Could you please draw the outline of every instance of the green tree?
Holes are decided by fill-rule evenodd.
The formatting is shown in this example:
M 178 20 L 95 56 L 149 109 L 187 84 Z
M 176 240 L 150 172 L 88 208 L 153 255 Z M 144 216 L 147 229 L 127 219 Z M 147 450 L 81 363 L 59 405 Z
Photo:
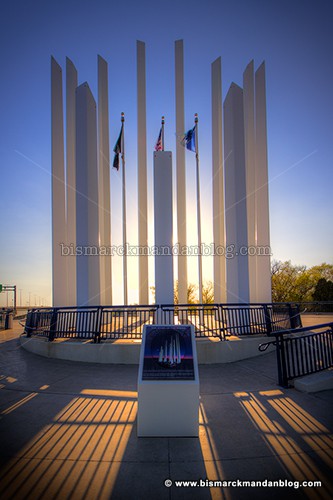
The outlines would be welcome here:
M 187 303 L 189 304 L 193 304 L 197 302 L 196 297 L 197 286 L 196 285 L 192 283 L 188 283 L 187 292 Z M 178 304 L 179 303 L 178 294 L 178 280 L 175 281 L 174 292 L 174 304 Z
M 214 288 L 213 283 L 212 281 L 208 281 L 203 284 L 202 293 L 202 299 L 204 304 L 209 304 L 214 303 Z
M 333 301 L 333 282 L 328 280 L 324 278 L 320 278 L 317 283 L 313 295 L 313 300 L 316 301 Z
M 214 290 L 213 283 L 210 281 L 203 283 L 203 288 L 202 292 L 203 302 L 208 304 L 214 302 Z M 189 282 L 187 290 L 187 304 L 193 304 L 198 303 L 197 294 L 198 286 Z M 178 298 L 178 281 L 176 279 L 174 289 L 174 303 L 177 304 L 179 303 Z M 155 286 L 151 286 L 150 289 L 155 300 Z
M 309 302 L 319 299 L 314 299 L 314 295 L 318 281 L 323 278 L 329 281 L 333 281 L 333 265 L 324 263 L 307 269 L 306 266 L 300 266 L 294 265 L 289 261 L 284 262 L 278 261 L 273 261 L 271 270 L 272 282 L 272 298 L 273 302 Z
M 333 265 L 325 263 L 322 263 L 322 264 L 314 266 L 311 269 L 312 273 L 320 279 L 320 278 L 324 278 L 328 281 L 329 281 L 333 282 Z
M 302 274 L 305 270 L 304 266 L 293 266 L 290 261 L 283 262 L 279 261 L 273 261 L 271 274 L 272 276 L 272 298 L 273 302 L 284 302 L 293 301 L 296 293 L 296 283 L 298 276 Z

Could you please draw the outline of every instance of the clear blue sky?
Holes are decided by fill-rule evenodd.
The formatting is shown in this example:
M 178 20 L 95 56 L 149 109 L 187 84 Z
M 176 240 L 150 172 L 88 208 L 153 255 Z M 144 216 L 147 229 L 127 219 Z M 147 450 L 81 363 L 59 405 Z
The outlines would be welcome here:
M 51 244 L 50 59 L 51 53 L 65 70 L 66 54 L 77 67 L 80 83 L 87 80 L 97 99 L 97 53 L 109 62 L 110 147 L 114 145 L 119 131 L 121 110 L 126 114 L 126 129 L 129 241 L 136 244 L 137 233 L 136 210 L 136 39 L 146 41 L 147 75 L 147 110 L 149 189 L 151 194 L 152 150 L 159 130 L 161 114 L 166 115 L 166 148 L 175 152 L 174 40 L 184 39 L 186 128 L 192 127 L 194 112 L 199 113 L 203 218 L 207 221 L 206 238 L 211 239 L 211 116 L 210 65 L 218 56 L 222 56 L 223 88 L 224 97 L 232 81 L 242 85 L 242 74 L 248 62 L 254 58 L 256 68 L 265 59 L 267 75 L 267 102 L 271 244 L 274 258 L 308 266 L 333 261 L 332 217 L 333 213 L 333 139 L 332 135 L 333 103 L 332 93 L 333 67 L 331 48 L 333 44 L 332 5 L 329 0 L 248 0 L 191 2 L 144 0 L 114 1 L 60 0 L 56 2 L 14 0 L 1 3 L 0 28 L 1 71 L 0 88 L 1 109 L 0 130 L 1 207 L 0 283 L 16 284 L 22 291 L 22 302 L 26 305 L 29 291 L 32 305 L 42 297 L 47 304 L 51 299 Z M 113 241 L 121 243 L 119 185 L 119 174 L 111 172 Z M 194 190 L 194 155 L 187 151 L 188 207 L 190 211 Z M 204 266 L 204 279 L 212 279 L 212 264 L 207 261 Z M 137 282 L 134 275 L 129 287 L 135 291 Z M 193 231 L 189 228 L 190 242 Z

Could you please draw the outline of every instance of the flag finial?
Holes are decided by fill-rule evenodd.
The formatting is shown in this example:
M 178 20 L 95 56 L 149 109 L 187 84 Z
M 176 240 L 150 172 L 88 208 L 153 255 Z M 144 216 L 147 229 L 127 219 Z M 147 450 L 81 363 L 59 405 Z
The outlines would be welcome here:
M 125 120 L 125 116 L 123 111 L 121 114 L 121 122 L 124 122 Z
M 164 124 L 165 118 L 166 117 L 162 116 L 162 121 L 161 119 L 162 126 Z
M 195 123 L 198 123 L 198 115 L 196 112 L 194 116 L 195 120 L 194 119 Z

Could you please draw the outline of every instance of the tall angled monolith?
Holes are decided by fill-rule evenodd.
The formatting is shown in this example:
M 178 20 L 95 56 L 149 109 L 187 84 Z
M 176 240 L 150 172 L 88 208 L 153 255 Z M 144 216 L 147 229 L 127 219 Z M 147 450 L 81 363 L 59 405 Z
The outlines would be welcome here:
M 220 57 L 212 63 L 211 68 L 212 102 L 212 177 L 213 199 L 213 226 L 214 248 L 213 264 L 214 278 L 214 303 L 226 302 L 226 261 L 224 253 L 225 243 L 224 182 L 223 149 L 222 94 L 221 58 Z
M 98 250 L 99 244 L 98 174 L 97 163 L 97 129 L 96 104 L 87 82 L 76 88 L 76 187 L 77 191 L 76 198 L 76 243 L 80 251 L 77 257 L 77 306 L 83 306 L 100 305 L 100 271 Z
M 256 184 L 257 180 L 256 159 L 255 108 L 254 81 L 254 64 L 253 59 L 247 66 L 243 74 L 243 95 L 244 117 L 244 132 L 246 187 L 247 228 L 248 236 L 248 244 L 250 249 L 250 254 L 248 259 L 249 273 L 249 301 L 253 303 L 257 302 L 257 259 L 255 254 L 255 250 L 257 243 L 257 195 Z
M 266 89 L 265 64 L 264 61 L 255 73 L 255 104 L 256 126 L 256 142 L 255 146 L 256 166 L 256 204 L 257 247 L 256 266 L 257 301 L 263 303 L 271 302 L 271 295 L 270 246 L 269 215 L 268 180 L 267 140 L 266 107 Z
M 175 86 L 176 108 L 176 169 L 177 203 L 177 239 L 181 249 L 186 247 L 186 182 L 185 159 L 185 150 L 181 143 L 181 139 L 185 130 L 184 105 L 184 67 L 183 44 L 183 40 L 177 40 L 175 43 Z M 186 255 L 182 255 L 180 250 L 178 257 L 178 297 L 179 303 L 187 303 L 187 260 Z
M 66 57 L 66 192 L 67 196 L 66 213 L 67 244 L 71 248 L 75 248 L 76 244 L 76 165 L 75 158 L 76 124 L 76 112 L 75 108 L 76 96 L 75 96 L 78 78 L 76 69 L 72 61 Z M 76 256 L 70 253 L 67 258 L 67 278 L 68 300 L 68 305 L 72 306 L 76 306 Z
M 64 165 L 64 141 L 63 108 L 62 71 L 60 66 L 52 56 L 51 59 L 51 143 L 52 185 L 52 285 L 53 305 L 55 307 L 68 305 L 67 283 L 67 257 L 61 254 L 61 245 L 66 245 L 67 241 L 66 226 L 65 174 Z
M 110 160 L 109 137 L 109 116 L 108 93 L 108 69 L 107 62 L 100 56 L 98 56 L 98 153 L 99 189 L 99 238 L 100 246 L 106 250 L 101 252 L 100 263 L 101 305 L 112 305 L 112 264 L 111 257 L 106 249 L 111 248 L 111 239 L 110 186 Z
M 227 302 L 232 303 L 249 303 L 249 289 L 248 258 L 246 250 L 248 246 L 247 231 L 246 188 L 246 181 L 244 137 L 243 100 L 243 89 L 232 82 L 224 103 L 224 128 L 225 182 L 225 206 L 226 228 L 226 246 L 228 253 L 227 264 Z
M 140 251 L 139 256 L 139 304 L 149 304 L 149 287 L 148 264 L 148 255 L 145 251 L 148 247 L 148 210 L 147 187 L 147 144 L 146 121 L 146 70 L 145 43 L 141 41 L 137 41 L 137 133 L 138 177 L 138 239 Z

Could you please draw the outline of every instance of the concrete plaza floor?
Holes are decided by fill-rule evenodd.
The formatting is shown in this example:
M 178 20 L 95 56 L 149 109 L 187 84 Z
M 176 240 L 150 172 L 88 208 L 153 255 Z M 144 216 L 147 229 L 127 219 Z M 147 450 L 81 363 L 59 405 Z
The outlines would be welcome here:
M 137 366 L 86 364 L 43 358 L 21 349 L 18 337 L 23 328 L 16 327 L 11 331 L 0 332 L 0 498 L 63 499 L 168 499 L 205 498 L 248 499 L 289 497 L 294 498 L 332 498 L 333 445 L 333 391 L 305 394 L 292 389 L 283 389 L 278 386 L 274 351 L 261 357 L 229 364 L 199 366 L 200 394 L 199 438 L 138 438 L 136 432 L 137 392 Z M 236 481 L 292 481 L 294 486 L 268 487 L 242 487 L 235 483 L 228 487 L 177 487 L 175 481 L 207 480 Z M 321 481 L 321 487 L 294 487 L 304 481 Z M 172 487 L 165 487 L 165 479 L 172 480 Z

